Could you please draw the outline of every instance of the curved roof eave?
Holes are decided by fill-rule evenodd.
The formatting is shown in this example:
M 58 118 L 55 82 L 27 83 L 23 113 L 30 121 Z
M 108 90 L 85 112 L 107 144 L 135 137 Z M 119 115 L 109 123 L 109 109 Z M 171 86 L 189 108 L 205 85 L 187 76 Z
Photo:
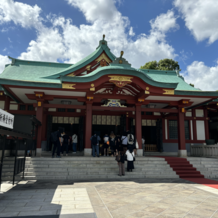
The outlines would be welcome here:
M 59 77 L 73 72 L 85 66 L 96 59 L 104 50 L 105 52 L 112 61 L 116 58 L 114 54 L 110 52 L 110 50 L 107 45 L 101 45 L 92 53 L 80 61 L 75 64 L 71 66 L 66 69 L 62 70 L 59 72 L 51 76 L 45 77 L 44 78 L 54 79 Z
M 175 90 L 175 94 L 178 95 L 188 95 L 193 96 L 191 95 L 196 96 L 203 96 L 201 97 L 206 96 L 204 97 L 208 96 L 211 96 L 218 97 L 218 92 L 216 91 L 204 91 L 198 90 L 200 91 L 194 90 Z
M 166 83 L 158 82 L 152 79 L 148 76 L 140 71 L 130 67 L 125 67 L 111 66 L 107 66 L 109 67 L 104 67 L 96 69 L 96 70 L 89 74 L 81 77 L 73 77 L 61 76 L 60 78 L 62 82 L 79 82 L 77 83 L 91 82 L 95 80 L 100 78 L 101 76 L 108 75 L 112 74 L 112 75 L 116 74 L 118 75 L 122 75 L 135 76 L 141 79 L 147 83 L 153 86 L 164 88 L 170 88 L 174 89 L 177 87 L 178 83 Z

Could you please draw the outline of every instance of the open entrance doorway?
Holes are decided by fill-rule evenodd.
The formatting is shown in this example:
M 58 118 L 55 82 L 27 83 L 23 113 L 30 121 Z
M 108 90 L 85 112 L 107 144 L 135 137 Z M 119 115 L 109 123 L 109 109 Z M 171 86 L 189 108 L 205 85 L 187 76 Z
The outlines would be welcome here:
M 51 151 L 52 150 L 51 133 L 56 131 L 61 128 L 65 134 L 69 135 L 71 140 L 73 134 L 76 133 L 78 137 L 77 149 L 78 151 L 82 151 L 84 148 L 84 116 L 76 117 L 56 117 L 52 116 L 54 117 L 49 117 L 47 121 L 48 121 L 47 130 L 47 151 Z M 69 148 L 69 150 L 72 150 L 72 146 L 70 144 Z M 72 144 L 71 142 L 69 143 Z

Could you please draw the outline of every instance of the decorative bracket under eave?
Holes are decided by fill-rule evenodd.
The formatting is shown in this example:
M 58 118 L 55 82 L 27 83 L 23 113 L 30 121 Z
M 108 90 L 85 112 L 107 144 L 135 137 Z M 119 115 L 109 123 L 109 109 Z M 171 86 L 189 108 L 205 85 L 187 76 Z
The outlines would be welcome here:
M 62 83 L 62 88 L 65 89 L 76 89 L 74 86 L 77 84 L 66 83 Z

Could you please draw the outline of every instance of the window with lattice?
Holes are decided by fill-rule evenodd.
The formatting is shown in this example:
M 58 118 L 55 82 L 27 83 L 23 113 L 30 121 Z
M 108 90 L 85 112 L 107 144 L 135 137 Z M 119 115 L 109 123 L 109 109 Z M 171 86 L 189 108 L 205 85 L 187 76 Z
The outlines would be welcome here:
M 169 120 L 169 139 L 178 139 L 178 124 L 177 120 Z M 188 139 L 186 140 L 190 139 L 189 121 L 187 120 L 186 119 L 184 123 L 185 127 L 185 139 Z

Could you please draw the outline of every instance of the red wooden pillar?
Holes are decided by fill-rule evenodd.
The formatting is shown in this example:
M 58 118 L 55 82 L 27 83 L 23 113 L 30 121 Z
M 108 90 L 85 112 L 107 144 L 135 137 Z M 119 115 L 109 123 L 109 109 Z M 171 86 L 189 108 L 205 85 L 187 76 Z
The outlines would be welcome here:
M 4 109 L 6 111 L 8 111 L 10 107 L 10 97 L 6 96 L 5 98 L 5 102 Z
M 43 103 L 41 102 L 37 102 L 38 105 L 36 113 L 36 118 L 40 121 L 42 125 L 40 126 L 38 126 L 37 137 L 37 156 L 40 156 L 41 154 L 41 150 L 42 152 L 41 146 L 43 135 L 44 124 L 43 121 L 44 121 L 43 118 L 43 110 L 44 112 Z
M 46 136 L 47 130 L 47 116 L 44 112 L 43 117 L 43 125 L 42 136 L 42 140 L 45 141 L 47 140 L 47 134 Z
M 138 155 L 141 156 L 143 155 L 142 148 L 142 127 L 141 112 L 141 104 L 136 104 L 135 119 L 136 117 L 135 122 L 135 128 L 136 138 L 139 146 L 139 150 Z
M 178 156 L 182 157 L 186 157 L 187 155 L 187 153 L 185 141 L 185 113 L 181 112 L 179 112 L 178 115 L 178 148 L 179 146 L 178 152 Z
M 210 137 L 209 134 L 209 127 L 208 120 L 209 122 L 208 113 L 207 109 L 204 110 L 205 124 L 205 137 L 207 141 Z
M 197 132 L 196 119 L 196 112 L 194 108 L 192 111 L 192 117 L 194 117 L 193 124 L 193 140 L 196 141 L 197 139 Z
M 92 102 L 86 102 L 86 114 L 85 131 L 85 144 L 84 155 L 91 155 L 91 141 L 90 139 L 92 135 Z

